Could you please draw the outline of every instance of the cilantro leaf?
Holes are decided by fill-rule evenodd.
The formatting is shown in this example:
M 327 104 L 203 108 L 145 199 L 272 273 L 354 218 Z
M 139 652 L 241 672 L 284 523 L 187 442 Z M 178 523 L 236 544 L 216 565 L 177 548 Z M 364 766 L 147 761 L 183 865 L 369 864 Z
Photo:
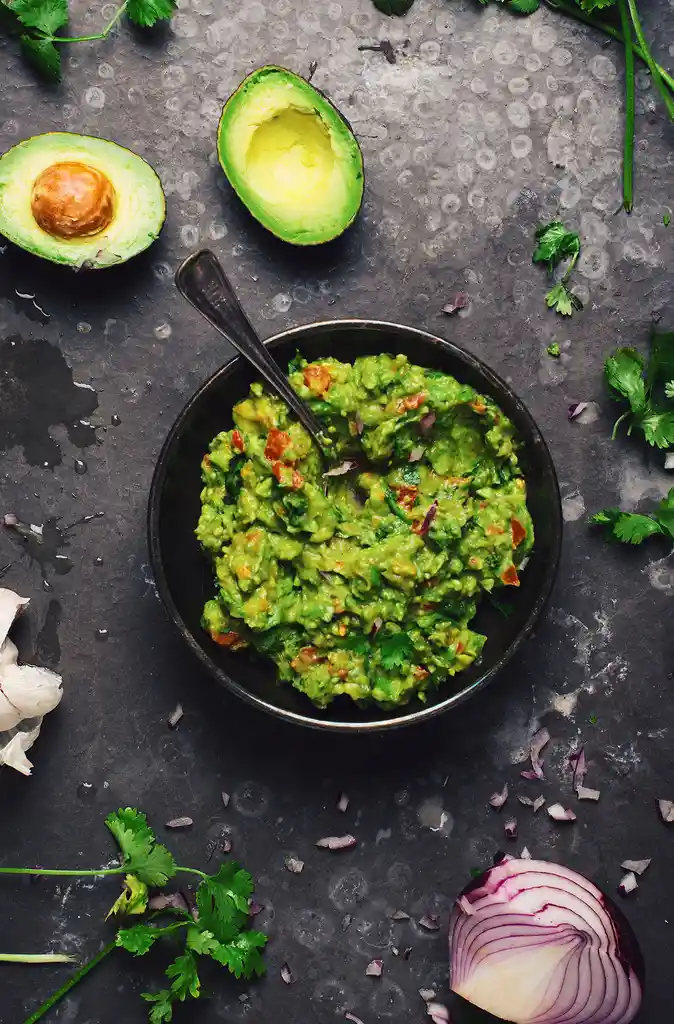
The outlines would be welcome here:
M 387 670 L 391 671 L 397 668 L 403 669 L 415 657 L 415 649 L 408 635 L 402 631 L 382 639 L 380 645 L 380 656 L 382 667 Z
M 68 0 L 12 0 L 11 9 L 24 27 L 35 29 L 47 36 L 53 35 L 56 30 L 68 22 Z
M 149 1024 L 170 1024 L 173 1018 L 172 998 L 171 993 L 168 989 L 162 989 L 155 993 L 141 993 L 141 998 L 148 1002 L 153 1004 L 150 1009 L 149 1014 Z
M 517 13 L 528 15 L 533 13 L 539 9 L 540 4 L 540 0 L 510 0 L 509 5 L 508 3 L 509 8 Z
M 217 948 L 219 944 L 212 933 L 206 930 L 201 930 L 196 926 L 189 928 L 187 933 L 186 942 L 187 948 L 198 954 L 205 955 L 210 955 Z
M 538 244 L 533 256 L 533 262 L 547 262 L 550 271 L 554 270 L 560 261 L 567 258 L 577 257 L 580 251 L 580 239 L 577 233 L 567 231 L 563 223 L 559 221 L 554 221 L 537 229 L 535 237 Z
M 267 944 L 267 936 L 257 931 L 249 930 L 241 932 L 232 942 L 218 944 L 216 948 L 210 954 L 217 962 L 224 966 L 237 978 L 249 978 L 254 974 L 260 976 L 265 973 L 265 965 L 259 951 Z
M 588 13 L 591 13 L 596 10 L 600 10 L 614 5 L 617 0 L 577 0 L 581 8 Z
M 251 875 L 239 866 L 235 860 L 221 865 L 217 874 L 209 877 L 200 883 L 196 895 L 200 929 L 212 933 L 219 942 L 228 942 L 234 939 L 248 917 L 248 902 L 253 892 L 253 881 Z
M 148 887 L 133 875 L 129 874 L 125 878 L 122 892 L 111 908 L 106 918 L 116 915 L 130 915 L 143 914 L 147 908 L 148 898 Z
M 390 16 L 402 16 L 407 13 L 413 4 L 415 0 L 373 0 L 375 7 L 383 13 Z
M 149 886 L 162 887 L 176 872 L 176 865 L 173 857 L 165 846 L 158 844 L 144 814 L 132 808 L 120 809 L 116 812 L 111 813 L 104 821 L 119 845 L 123 859 L 123 866 L 142 882 Z
M 23 56 L 47 78 L 56 81 L 61 79 L 61 59 L 59 49 L 48 39 L 37 38 L 27 34 L 22 34 L 19 39 Z
M 666 532 L 674 539 L 674 488 L 671 488 L 667 495 L 658 505 L 655 510 L 654 515 L 664 532 Z
M 145 955 L 164 931 L 164 929 L 141 923 L 126 929 L 120 929 L 115 938 L 116 945 L 137 956 Z
M 668 399 L 674 399 L 674 379 L 666 382 L 664 387 L 665 395 Z
M 669 412 L 665 413 L 660 413 L 652 412 L 641 418 L 640 424 L 646 440 L 653 446 L 664 450 L 674 443 L 674 413 Z
M 566 316 L 571 316 L 575 308 L 582 308 L 577 298 L 569 291 L 564 283 L 560 282 L 551 289 L 546 295 L 546 303 L 549 308 L 554 308 L 557 313 Z
M 605 360 L 605 373 L 609 386 L 627 399 L 633 412 L 639 414 L 646 409 L 646 396 L 645 383 L 643 375 L 644 363 L 640 354 L 631 348 L 621 348 Z
M 618 540 L 624 543 L 638 544 L 649 537 L 663 532 L 657 521 L 652 517 L 639 514 L 627 513 L 615 508 L 610 508 L 597 513 L 590 518 L 590 523 L 609 527 L 610 534 Z
M 200 993 L 200 982 L 195 959 L 191 952 L 187 952 L 177 957 L 175 961 L 166 969 L 166 976 L 173 979 L 171 986 L 171 993 L 174 999 L 177 998 L 183 1001 L 189 996 L 196 999 Z
M 127 0 L 126 13 L 130 20 L 141 27 L 151 27 L 161 20 L 170 20 L 176 8 L 176 0 Z

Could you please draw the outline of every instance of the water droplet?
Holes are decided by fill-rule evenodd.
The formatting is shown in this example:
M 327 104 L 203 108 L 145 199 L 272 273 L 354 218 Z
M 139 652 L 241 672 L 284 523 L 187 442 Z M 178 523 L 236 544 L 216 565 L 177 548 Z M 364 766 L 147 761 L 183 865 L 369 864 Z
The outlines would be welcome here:
M 104 564 L 104 560 L 101 556 L 97 556 L 93 561 L 93 565 L 96 566 L 101 566 Z
M 97 641 L 101 642 L 105 642 L 109 639 L 109 634 L 108 630 L 104 628 L 99 628 L 101 629 L 96 630 L 95 637 Z
M 87 473 L 88 469 L 87 463 L 83 459 L 75 458 L 74 461 L 74 467 L 75 473 L 79 475 L 83 475 Z
M 97 791 L 96 787 L 93 783 L 87 782 L 82 782 L 77 788 L 77 794 L 80 799 L 87 801 L 95 799 Z
M 110 419 L 110 422 L 112 426 L 118 426 L 122 423 L 121 417 L 117 414 L 113 414 Z

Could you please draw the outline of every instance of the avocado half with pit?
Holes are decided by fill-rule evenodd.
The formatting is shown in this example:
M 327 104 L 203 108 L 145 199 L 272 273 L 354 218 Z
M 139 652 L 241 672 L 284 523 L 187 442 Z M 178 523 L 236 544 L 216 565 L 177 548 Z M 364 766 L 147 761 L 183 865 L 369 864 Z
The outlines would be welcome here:
M 278 238 L 296 245 L 316 245 L 336 238 L 353 222 L 361 206 L 364 184 L 362 155 L 357 141 L 348 123 L 328 99 L 303 78 L 281 67 L 265 66 L 250 74 L 226 102 L 219 123 L 217 146 L 220 163 L 231 185 L 253 216 Z
M 157 238 L 165 218 L 165 198 L 159 178 L 151 166 L 138 155 L 108 140 L 75 134 L 57 132 L 35 136 L 15 146 L 0 157 L 0 234 L 30 253 L 57 263 L 83 269 L 102 269 L 125 261 L 144 250 Z

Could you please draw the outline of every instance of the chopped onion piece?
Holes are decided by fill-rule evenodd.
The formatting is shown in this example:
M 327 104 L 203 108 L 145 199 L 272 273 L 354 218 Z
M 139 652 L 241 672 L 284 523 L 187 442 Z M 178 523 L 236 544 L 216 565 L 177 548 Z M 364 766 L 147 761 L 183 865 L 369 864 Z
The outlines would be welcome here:
M 473 912 L 472 906 L 465 896 L 461 896 L 457 902 L 462 911 L 466 914 L 471 915 Z
M 427 1015 L 433 1020 L 434 1024 L 451 1024 L 449 1014 L 447 1007 L 434 1001 L 426 1003 Z
M 374 618 L 371 634 L 373 637 L 377 635 L 383 624 L 383 620 L 380 617 Z
M 410 915 L 406 912 L 401 910 L 396 910 L 390 915 L 392 920 L 397 921 L 405 921 L 410 919 Z
M 340 812 L 344 813 L 347 809 L 349 804 L 349 798 L 346 793 L 342 792 L 339 796 L 337 803 L 337 808 Z
M 440 927 L 439 919 L 437 914 L 429 913 L 421 917 L 418 923 L 424 930 L 431 931 L 437 931 Z
M 30 599 L 21 597 L 14 592 L 6 588 L 0 588 L 0 646 L 1 648 L 15 619 L 25 608 L 29 603 Z M 7 525 L 7 517 L 6 515 L 5 520 L 5 525 Z
M 285 858 L 284 864 L 286 868 L 290 873 L 299 874 L 303 871 L 304 865 L 303 861 L 291 856 Z
M 522 849 L 520 856 L 520 858 L 524 860 L 528 860 L 532 859 L 531 854 L 526 846 Z
M 345 1011 L 344 1015 L 345 1019 L 346 1019 L 352 1022 L 352 1024 L 363 1024 L 363 1021 L 355 1015 L 349 1011 Z
M 421 536 L 425 535 L 429 530 L 436 517 L 438 508 L 438 503 L 435 499 L 427 511 L 423 521 L 417 533 Z
M 414 463 L 420 461 L 424 454 L 425 450 L 424 446 L 415 446 L 411 451 L 408 458 L 408 463 Z
M 284 962 L 281 967 L 280 972 L 281 978 L 285 984 L 289 985 L 294 983 L 295 979 L 289 966 L 287 962 Z
M 633 872 L 629 871 L 623 876 L 620 882 L 618 888 L 623 895 L 627 895 L 638 888 L 638 884 L 636 876 Z
M 435 999 L 436 993 L 434 989 L 421 988 L 418 990 L 419 994 L 422 999 L 426 1003 Z
M 545 798 L 541 795 L 534 800 L 527 796 L 517 796 L 518 801 L 525 806 L 531 807 L 535 813 L 546 803 Z
M 368 964 L 365 971 L 365 976 L 378 977 L 382 976 L 383 966 L 383 961 L 380 959 L 375 959 Z
M 427 434 L 431 429 L 436 421 L 436 414 L 434 411 L 430 411 L 419 420 L 419 427 L 422 434 Z
M 512 839 L 517 838 L 517 822 L 514 817 L 509 819 L 504 822 L 504 831 L 507 838 Z
M 468 295 L 464 292 L 460 291 L 456 295 L 453 300 L 449 302 L 442 307 L 442 312 L 446 314 L 451 315 L 468 306 L 470 301 Z
M 523 1024 L 630 1024 L 638 1012 L 642 1000 L 643 963 L 636 939 L 619 909 L 589 881 L 567 868 L 535 860 L 504 860 L 467 885 L 462 894 L 472 905 L 473 915 L 464 915 L 456 904 L 452 911 L 449 928 L 451 989 L 459 996 L 499 1020 Z
M 651 859 L 644 859 L 640 860 L 626 860 L 622 862 L 621 866 L 625 871 L 632 872 L 640 876 L 645 872 L 651 863 Z
M 594 789 L 579 785 L 576 791 L 579 800 L 584 800 L 599 801 L 601 794 L 599 790 Z
M 531 770 L 521 771 L 521 776 L 528 779 L 544 779 L 543 767 L 543 763 L 540 757 L 540 753 L 550 740 L 550 736 L 548 730 L 544 728 L 538 731 L 531 740 L 530 747 L 530 757 L 532 766 Z
M 184 715 L 183 707 L 179 702 L 171 713 L 168 718 L 168 724 L 170 728 L 175 729 L 181 719 Z
M 335 851 L 351 848 L 357 844 L 357 839 L 353 836 L 349 834 L 339 837 L 334 836 L 324 837 L 316 841 L 315 845 L 320 848 L 323 848 Z
M 552 819 L 558 822 L 571 822 L 576 820 L 576 814 L 570 809 L 564 809 L 562 805 L 557 803 L 547 807 L 547 813 Z
M 259 903 L 253 898 L 249 899 L 248 913 L 250 917 L 254 917 L 260 914 L 265 910 L 265 906 Z
M 583 747 L 580 747 L 577 751 L 570 755 L 568 759 L 569 763 L 573 770 L 573 777 L 572 784 L 577 793 L 579 787 L 583 786 L 584 780 L 587 773 L 587 766 Z
M 588 406 L 588 402 L 577 402 L 568 406 L 568 419 L 572 421 L 579 417 L 585 410 Z
M 533 807 L 533 812 L 537 814 L 537 811 L 543 807 L 546 802 L 545 798 L 542 794 L 534 800 Z
M 224 807 L 227 808 L 229 804 L 230 800 L 230 796 L 227 792 L 223 791 L 222 793 L 221 791 L 221 799 Z
M 178 910 L 188 912 L 189 908 L 187 902 L 182 893 L 176 892 L 167 894 L 161 893 L 151 897 L 148 903 L 148 909 L 155 911 L 161 911 L 169 908 Z
M 185 816 L 170 820 L 165 823 L 165 828 L 180 829 L 188 827 L 193 824 L 193 818 L 186 816 Z
M 345 460 L 339 465 L 322 474 L 324 478 L 329 477 L 335 477 L 347 474 L 349 472 L 358 466 L 358 462 L 355 460 Z
M 489 800 L 491 807 L 497 810 L 501 809 L 505 803 L 508 797 L 508 786 L 507 782 L 500 793 L 498 792 L 493 793 Z
M 670 823 L 674 822 L 674 802 L 660 798 L 657 802 L 662 820 L 666 823 Z

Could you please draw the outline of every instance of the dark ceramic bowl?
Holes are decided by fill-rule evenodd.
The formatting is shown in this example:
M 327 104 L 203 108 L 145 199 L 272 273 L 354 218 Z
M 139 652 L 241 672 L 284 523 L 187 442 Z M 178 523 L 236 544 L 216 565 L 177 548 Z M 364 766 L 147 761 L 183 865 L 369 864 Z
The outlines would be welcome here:
M 316 728 L 350 732 L 388 729 L 426 720 L 456 706 L 486 686 L 529 636 L 546 605 L 557 571 L 562 535 L 561 507 L 556 473 L 544 439 L 527 409 L 502 379 L 478 359 L 447 341 L 409 327 L 373 321 L 346 320 L 313 324 L 289 330 L 266 342 L 284 371 L 297 349 L 310 360 L 330 355 L 345 361 L 380 352 L 403 353 L 415 363 L 449 373 L 495 400 L 515 425 L 522 442 L 520 457 L 528 488 L 528 503 L 535 527 L 536 543 L 518 589 L 510 588 L 505 596 L 513 611 L 506 617 L 484 600 L 473 624 L 488 637 L 480 662 L 440 686 L 425 703 L 415 701 L 390 712 L 374 706 L 362 708 L 343 695 L 321 711 L 291 685 L 277 682 L 273 663 L 247 650 L 235 654 L 215 644 L 199 625 L 203 604 L 214 594 L 213 571 L 193 534 L 200 514 L 201 460 L 215 434 L 232 426 L 231 409 L 245 395 L 256 374 L 241 357 L 234 357 L 201 387 L 183 409 L 163 446 L 151 485 L 148 515 L 150 557 L 159 594 L 185 641 L 216 680 L 253 705 L 280 718 Z

